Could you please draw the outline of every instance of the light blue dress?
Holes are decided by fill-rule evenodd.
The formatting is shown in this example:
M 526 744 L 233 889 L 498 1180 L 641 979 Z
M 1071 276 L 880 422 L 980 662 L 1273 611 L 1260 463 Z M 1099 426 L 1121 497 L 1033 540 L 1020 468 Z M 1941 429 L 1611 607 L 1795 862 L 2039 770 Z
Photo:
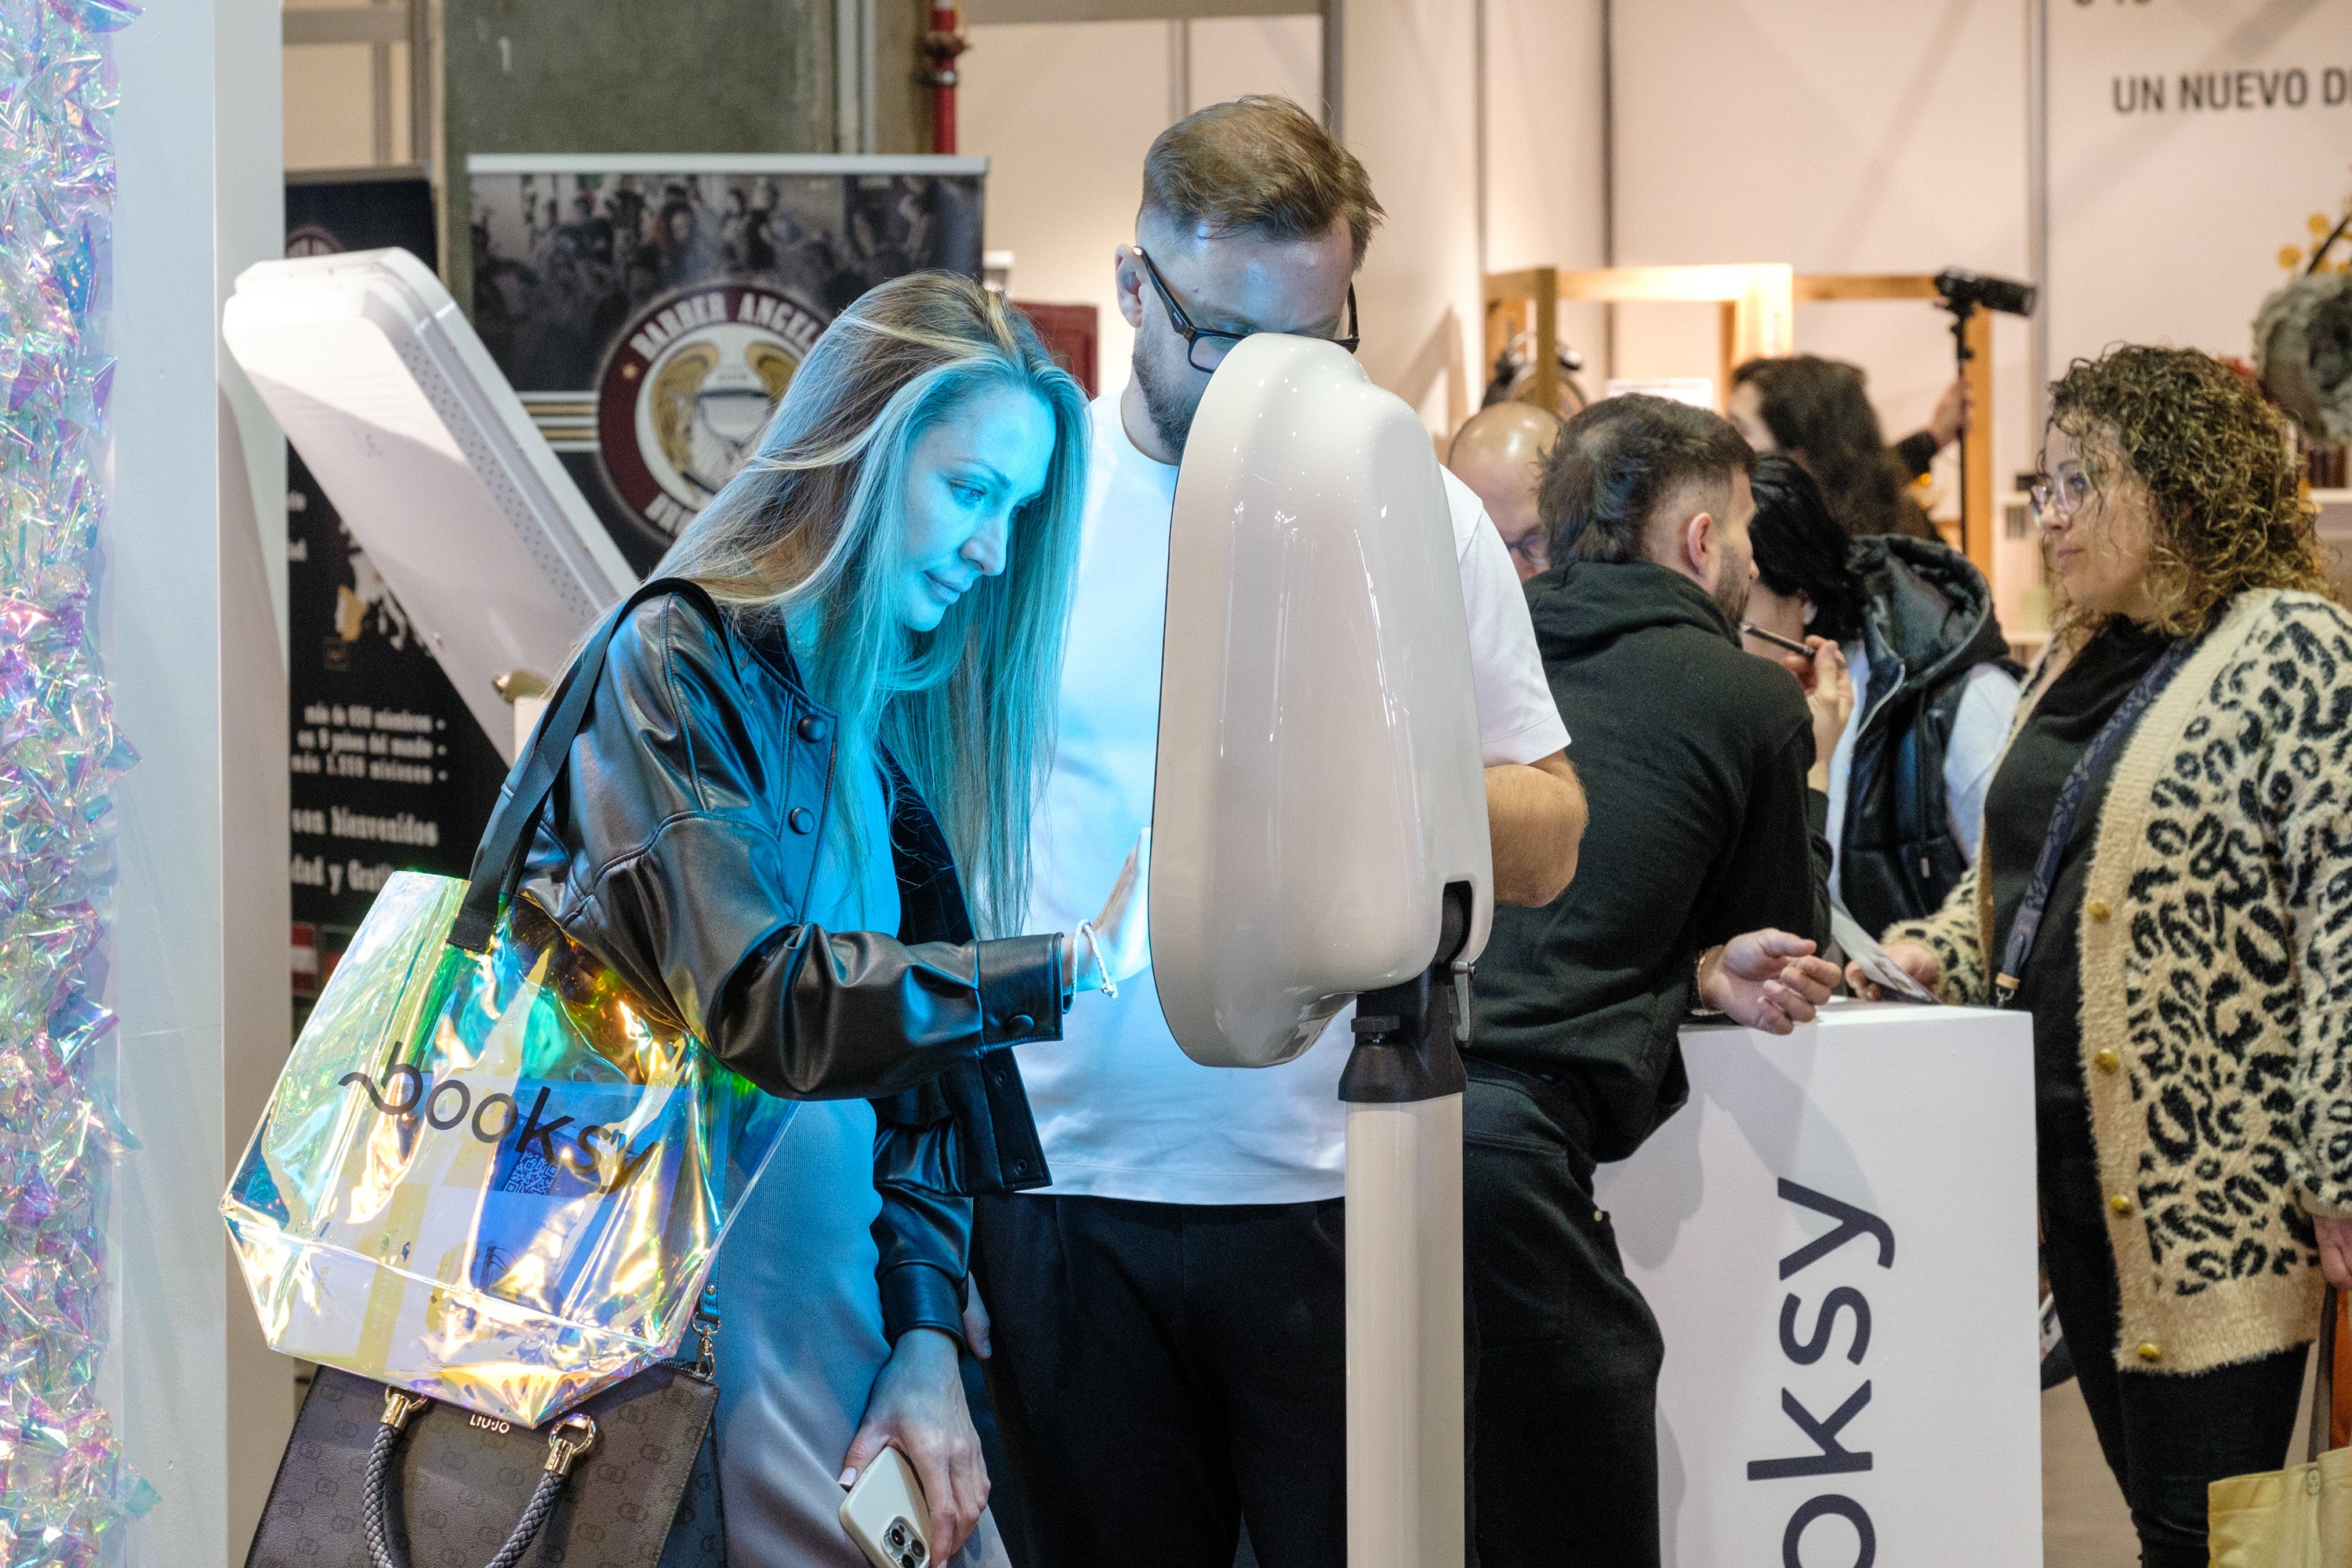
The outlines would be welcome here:
M 722 1327 L 717 1344 L 719 1452 L 730 1568 L 869 1568 L 837 1521 L 844 1492 L 835 1480 L 890 1349 L 884 1336 L 875 1270 L 879 1257 L 869 1228 L 880 1207 L 871 1177 L 876 1119 L 866 1101 L 802 1103 L 727 1235 L 716 1269 Z M 888 821 L 878 770 L 865 772 L 862 819 L 878 828 L 853 867 L 836 833 L 821 847 L 805 918 L 829 931 L 897 931 L 899 919 L 898 888 L 883 825 Z M 951 1568 L 994 1568 L 1007 1560 L 992 1520 L 986 1518 Z

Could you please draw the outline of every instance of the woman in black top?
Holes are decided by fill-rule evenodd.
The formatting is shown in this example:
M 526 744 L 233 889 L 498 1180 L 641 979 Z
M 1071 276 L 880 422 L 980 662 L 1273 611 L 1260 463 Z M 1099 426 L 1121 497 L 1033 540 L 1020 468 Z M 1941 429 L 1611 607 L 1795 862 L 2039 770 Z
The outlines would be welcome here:
M 2352 1279 L 2352 617 L 2324 596 L 2313 526 L 2283 421 L 2245 379 L 2195 351 L 2132 347 L 2074 365 L 2054 388 L 2043 479 L 2033 491 L 2063 613 L 2048 654 L 2028 679 L 2021 720 L 1990 789 L 1979 861 L 1938 913 L 1888 932 L 1889 955 L 1953 1001 L 2023 1007 L 2033 1022 L 2039 1185 L 2051 1289 L 2104 1452 L 2125 1493 L 2150 1568 L 2201 1568 L 2209 1560 L 2207 1486 L 2219 1478 L 2277 1468 L 2294 1426 L 2306 1346 L 2318 1326 L 2321 1283 Z

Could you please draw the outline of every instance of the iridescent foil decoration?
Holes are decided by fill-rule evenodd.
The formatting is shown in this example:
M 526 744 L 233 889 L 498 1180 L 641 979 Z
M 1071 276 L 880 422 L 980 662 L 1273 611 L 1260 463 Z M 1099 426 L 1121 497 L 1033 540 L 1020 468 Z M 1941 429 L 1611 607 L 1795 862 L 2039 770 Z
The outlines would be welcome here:
M 397 872 L 384 884 L 307 1022 L 221 1206 L 268 1342 L 274 1349 L 530 1426 L 676 1350 L 723 1232 L 793 1112 L 793 1103 L 759 1092 L 688 1037 L 648 1016 L 618 975 L 565 936 L 528 900 L 516 900 L 489 952 L 478 955 L 445 944 L 466 884 L 426 873 Z
M 137 13 L 110 0 L 0 0 L 0 1563 L 10 1568 L 95 1563 L 110 1529 L 151 1507 L 155 1494 L 124 1465 L 97 1385 L 108 1321 L 107 1185 L 112 1161 L 127 1142 L 106 1093 L 103 1039 L 114 1020 L 98 1000 L 112 877 L 110 787 L 133 755 L 116 732 L 89 612 L 110 476 L 105 416 L 111 369 L 105 330 L 114 167 L 108 130 L 116 90 L 108 36 Z

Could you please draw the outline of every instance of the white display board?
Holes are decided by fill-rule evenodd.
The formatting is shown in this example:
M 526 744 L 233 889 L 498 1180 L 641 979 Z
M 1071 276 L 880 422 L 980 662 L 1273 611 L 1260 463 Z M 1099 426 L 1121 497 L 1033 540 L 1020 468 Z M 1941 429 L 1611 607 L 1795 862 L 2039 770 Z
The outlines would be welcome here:
M 2250 325 L 2263 297 L 2292 275 L 2352 195 L 2352 0 L 2048 0 L 2048 324 L 2051 375 L 2116 342 L 2170 342 L 2242 357 L 2251 355 Z M 2352 255 L 2339 240 L 2335 259 Z
M 1723 1025 L 1684 1031 L 1692 1100 L 1629 1161 L 1601 1169 L 1595 1198 L 1612 1215 L 1627 1269 L 1658 1316 L 1666 1347 L 1659 1400 L 1664 1562 L 1677 1568 L 2033 1568 L 2042 1562 L 2035 1219 L 2031 1025 L 2025 1016 L 1969 1009 L 1842 1004 L 1784 1038 Z

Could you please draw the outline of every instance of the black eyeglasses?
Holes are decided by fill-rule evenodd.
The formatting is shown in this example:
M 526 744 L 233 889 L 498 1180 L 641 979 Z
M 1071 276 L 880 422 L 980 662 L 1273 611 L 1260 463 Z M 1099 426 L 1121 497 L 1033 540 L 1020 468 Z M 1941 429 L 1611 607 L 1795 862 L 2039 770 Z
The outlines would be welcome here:
M 1212 331 L 1195 328 L 1169 289 L 1148 254 L 1139 246 L 1133 247 L 1168 310 L 1174 331 L 1188 342 L 1188 362 L 1196 369 L 1213 373 L 1234 346 L 1250 334 Z M 1360 343 L 1355 291 L 1351 282 L 1347 294 L 1347 335 L 1327 340 L 1353 355 Z

